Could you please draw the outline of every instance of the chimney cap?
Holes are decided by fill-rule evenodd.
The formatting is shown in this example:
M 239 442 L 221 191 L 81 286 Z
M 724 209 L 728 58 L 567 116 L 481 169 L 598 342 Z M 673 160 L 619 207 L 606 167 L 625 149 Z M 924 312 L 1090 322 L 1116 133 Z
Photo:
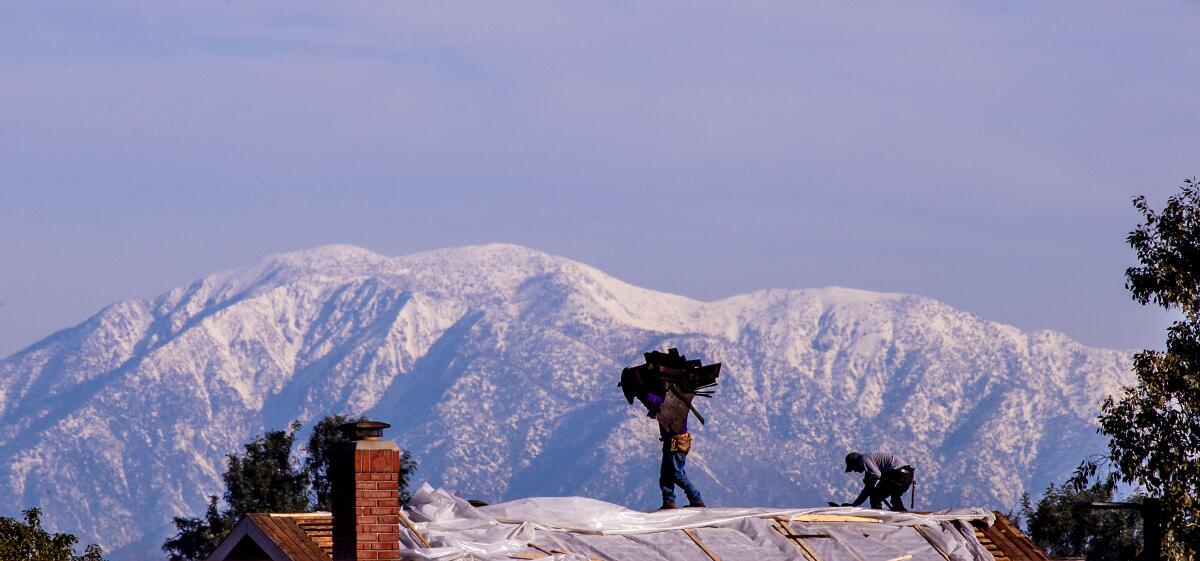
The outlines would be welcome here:
M 356 422 L 343 424 L 338 427 L 346 438 L 351 441 L 366 440 L 379 440 L 382 436 L 383 430 L 392 427 L 387 423 L 365 419 Z

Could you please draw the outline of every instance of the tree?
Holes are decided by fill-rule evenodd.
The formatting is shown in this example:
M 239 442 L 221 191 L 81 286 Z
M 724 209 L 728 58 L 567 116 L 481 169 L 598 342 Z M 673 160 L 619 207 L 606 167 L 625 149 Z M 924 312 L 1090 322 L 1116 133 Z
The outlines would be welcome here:
M 302 425 L 294 421 L 286 431 L 270 431 L 245 444 L 243 456 L 227 455 L 227 470 L 223 477 L 226 488 L 224 499 L 231 511 L 239 515 L 254 512 L 271 512 L 280 513 L 303 512 L 307 509 L 309 501 L 309 487 L 307 475 L 292 458 L 292 450 L 296 433 Z
M 24 523 L 8 517 L 0 517 L 0 559 L 7 561 L 103 561 L 101 546 L 94 544 L 87 545 L 83 555 L 76 555 L 73 546 L 79 541 L 75 535 L 63 533 L 49 533 L 41 527 L 41 511 L 35 507 L 24 511 Z
M 302 465 L 292 456 L 296 434 L 302 425 L 294 421 L 286 431 L 270 431 L 253 439 L 243 446 L 242 454 L 229 454 L 226 458 L 227 469 L 222 478 L 226 488 L 223 498 L 227 508 L 220 510 L 216 496 L 210 496 L 206 514 L 201 518 L 175 517 L 174 522 L 178 533 L 164 542 L 163 549 L 172 561 L 192 561 L 207 558 L 244 514 L 256 512 L 301 512 L 311 510 L 330 510 L 328 467 L 333 446 L 346 440 L 337 426 L 361 419 L 336 415 L 323 418 L 314 427 L 305 447 L 306 457 Z M 400 482 L 401 499 L 406 501 L 409 476 L 418 467 L 408 451 L 402 451 Z
M 1173 559 L 1191 559 L 1200 545 L 1200 185 L 1194 180 L 1185 180 L 1179 193 L 1169 198 L 1161 214 L 1154 211 L 1140 195 L 1132 203 L 1145 219 L 1127 238 L 1141 265 L 1126 270 L 1127 287 L 1135 300 L 1144 305 L 1150 303 L 1182 313 L 1182 317 L 1168 328 L 1165 351 L 1145 350 L 1134 356 L 1135 385 L 1123 388 L 1118 396 L 1106 399 L 1100 418 L 1100 432 L 1110 437 L 1109 458 L 1115 468 L 1112 478 L 1139 485 L 1161 501 L 1167 540 L 1166 554 Z M 1094 474 L 1096 466 L 1094 462 L 1081 468 Z
M 332 509 L 332 504 L 330 492 L 330 481 L 328 475 L 331 453 L 334 446 L 346 440 L 344 436 L 338 428 L 342 424 L 360 421 L 360 418 L 338 415 L 324 417 L 314 426 L 307 443 L 307 450 L 308 454 L 305 460 L 305 472 L 308 476 L 313 494 L 314 506 L 316 510 L 328 511 Z
M 1025 493 L 1022 498 L 1022 512 L 1030 538 L 1051 557 L 1071 557 L 1084 556 L 1089 561 L 1130 561 L 1141 542 L 1141 527 L 1138 513 L 1131 511 L 1114 511 L 1074 510 L 1073 505 L 1076 501 L 1093 502 L 1107 502 L 1112 500 L 1113 493 L 1111 488 L 1101 483 L 1096 483 L 1086 489 L 1077 489 L 1069 484 L 1058 486 L 1051 483 L 1035 507 Z
M 329 476 L 329 463 L 333 446 L 346 441 L 345 435 L 337 428 L 343 424 L 365 420 L 365 417 L 353 417 L 338 415 L 326 416 L 314 426 L 306 446 L 305 472 L 311 485 L 313 496 L 313 510 L 331 511 L 330 481 Z M 401 502 L 407 502 L 410 497 L 408 490 L 409 478 L 419 465 L 408 450 L 402 450 L 400 461 L 401 466 L 399 481 Z
M 291 456 L 296 432 L 300 427 L 299 422 L 293 422 L 286 431 L 269 431 L 244 444 L 242 455 L 230 454 L 226 456 L 226 471 L 222 476 L 226 489 L 223 498 L 229 508 L 222 512 L 218 509 L 216 496 L 211 496 L 204 518 L 175 517 L 174 522 L 179 533 L 164 542 L 163 550 L 168 553 L 170 561 L 185 561 L 207 558 L 243 514 L 254 512 L 303 512 L 308 505 L 308 486 L 306 474 L 299 469 Z
M 218 498 L 211 494 L 204 518 L 173 517 L 178 532 L 175 536 L 166 540 L 162 549 L 168 553 L 169 561 L 180 561 L 206 559 L 215 549 L 222 539 L 232 528 L 236 521 L 234 515 L 220 513 L 217 504 Z

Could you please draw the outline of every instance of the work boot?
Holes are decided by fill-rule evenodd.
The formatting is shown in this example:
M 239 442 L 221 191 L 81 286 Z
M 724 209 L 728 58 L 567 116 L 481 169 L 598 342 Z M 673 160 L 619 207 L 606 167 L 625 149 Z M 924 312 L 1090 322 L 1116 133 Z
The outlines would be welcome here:
M 669 510 L 676 509 L 677 507 L 676 503 L 672 502 L 664 502 L 662 506 L 661 506 L 659 510 Z
M 705 508 L 706 506 L 704 502 L 703 501 L 699 501 L 697 502 L 693 502 L 688 504 L 687 507 L 692 508 Z

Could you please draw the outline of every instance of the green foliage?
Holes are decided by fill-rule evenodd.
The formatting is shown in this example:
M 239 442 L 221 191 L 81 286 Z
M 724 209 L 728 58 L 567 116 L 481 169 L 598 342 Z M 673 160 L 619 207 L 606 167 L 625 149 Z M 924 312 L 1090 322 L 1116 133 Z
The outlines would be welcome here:
M 338 428 L 341 424 L 356 422 L 362 418 L 337 415 L 324 417 L 314 426 L 307 444 L 308 455 L 305 460 L 305 473 L 308 475 L 314 497 L 314 509 L 327 511 L 331 510 L 330 480 L 328 476 L 330 461 L 330 454 L 334 446 L 346 440 L 342 433 Z
M 1051 557 L 1071 557 L 1084 556 L 1089 561 L 1130 561 L 1141 544 L 1141 521 L 1137 512 L 1128 510 L 1074 510 L 1073 505 L 1076 501 L 1093 502 L 1108 502 L 1112 500 L 1112 491 L 1110 487 L 1098 483 L 1081 491 L 1069 485 L 1057 486 L 1051 483 L 1036 506 L 1032 504 L 1027 493 L 1022 496 L 1022 512 L 1030 538 Z
M 329 470 L 330 455 L 335 445 L 347 440 L 338 428 L 341 424 L 357 422 L 366 418 L 334 415 L 325 417 L 315 425 L 306 446 L 305 472 L 311 485 L 314 500 L 312 509 L 327 511 L 331 509 Z M 417 469 L 418 464 L 407 450 L 402 450 L 400 461 L 401 466 L 399 480 L 401 502 L 406 502 L 410 497 L 408 489 L 411 474 Z
M 291 456 L 296 432 L 301 426 L 294 421 L 287 431 L 270 431 L 245 444 L 241 455 L 229 454 L 226 458 L 227 469 L 223 476 L 226 489 L 224 499 L 229 508 L 222 512 L 218 509 L 217 496 L 211 496 L 204 518 L 174 517 L 174 523 L 179 533 L 165 541 L 163 547 L 170 561 L 186 561 L 207 558 L 243 514 L 254 512 L 302 512 L 308 507 L 308 482 L 306 474 L 298 469 Z
M 335 415 L 322 418 L 314 427 L 305 447 L 307 456 L 302 465 L 292 455 L 299 423 L 294 421 L 286 431 L 270 431 L 244 444 L 242 454 L 228 454 L 223 479 L 226 488 L 223 498 L 227 508 L 220 511 L 216 496 L 211 496 L 205 516 L 201 518 L 175 517 L 174 522 L 178 533 L 164 542 L 163 548 L 171 561 L 193 561 L 207 558 L 244 514 L 258 512 L 280 513 L 330 509 L 330 482 L 328 476 L 330 454 L 334 446 L 346 440 L 337 427 L 344 423 L 361 420 L 357 418 Z M 407 485 L 411 474 L 418 467 L 408 451 L 403 451 L 401 459 L 400 489 L 402 501 L 408 499 Z
M 101 546 L 93 544 L 87 545 L 83 555 L 76 555 L 73 548 L 78 540 L 74 535 L 63 533 L 49 533 L 41 527 L 41 509 L 33 508 L 22 512 L 25 518 L 24 523 L 8 517 L 0 517 L 0 559 L 7 561 L 103 561 Z
M 1200 545 L 1200 368 L 1200 184 L 1187 179 L 1178 194 L 1172 196 L 1160 214 L 1151 209 L 1143 196 L 1134 199 L 1134 205 L 1145 219 L 1127 238 L 1141 265 L 1126 270 L 1127 286 L 1135 300 L 1143 304 L 1151 303 L 1183 314 L 1168 330 L 1165 351 L 1146 350 L 1133 357 L 1137 383 L 1105 401 L 1100 419 L 1101 432 L 1111 437 L 1109 458 L 1116 469 L 1114 477 L 1143 487 L 1151 496 L 1160 498 L 1168 539 L 1167 554 L 1174 559 L 1191 559 Z M 1083 467 L 1094 474 L 1095 465 Z
M 411 481 L 411 477 L 418 467 L 418 463 L 412 456 L 408 450 L 402 448 L 400 458 L 399 491 L 399 500 L 403 503 L 407 503 L 411 498 L 408 488 Z
M 232 512 L 220 513 L 217 504 L 218 498 L 211 494 L 205 516 L 201 518 L 174 517 L 174 523 L 178 531 L 176 536 L 168 539 L 164 542 L 163 549 L 167 553 L 170 561 L 205 559 L 213 552 L 220 541 L 232 528 L 237 521 Z
M 1135 250 L 1141 266 L 1127 268 L 1127 287 L 1137 301 L 1143 304 L 1152 302 L 1166 309 L 1180 309 L 1191 322 L 1200 318 L 1200 184 L 1193 180 L 1185 180 L 1180 193 L 1171 197 L 1161 214 L 1151 209 L 1143 196 L 1135 197 L 1133 204 L 1143 214 L 1145 221 L 1129 234 L 1127 241 Z
M 270 431 L 245 444 L 242 456 L 227 454 L 227 470 L 223 477 L 226 488 L 224 499 L 230 510 L 239 515 L 254 512 L 272 512 L 279 513 L 304 512 L 308 506 L 308 477 L 291 457 L 296 432 L 300 427 L 299 422 L 293 422 L 287 431 Z

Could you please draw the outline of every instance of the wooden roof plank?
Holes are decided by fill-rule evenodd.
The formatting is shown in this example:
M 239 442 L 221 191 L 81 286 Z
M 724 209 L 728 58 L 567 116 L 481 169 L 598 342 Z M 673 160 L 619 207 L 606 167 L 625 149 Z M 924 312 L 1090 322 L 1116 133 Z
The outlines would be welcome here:
M 405 528 L 415 536 L 425 548 L 432 548 L 431 544 L 424 535 L 420 533 L 411 520 L 404 514 L 403 510 L 399 510 L 399 518 Z
M 809 547 L 802 538 L 792 533 L 793 530 L 788 522 L 777 518 L 773 527 L 795 544 L 807 561 L 822 561 L 818 554 Z
M 293 561 L 330 561 L 330 557 L 322 550 L 316 544 L 291 517 L 269 516 L 269 522 L 273 527 L 275 534 L 278 538 L 280 547 L 285 550 Z
M 307 535 L 299 539 L 290 532 L 288 526 L 288 522 L 280 518 L 272 517 L 271 522 L 275 527 L 276 534 L 283 543 L 281 545 L 289 554 L 293 561 L 318 561 L 315 559 L 311 559 L 310 551 L 304 548 L 300 540 L 308 541 Z
M 928 530 L 926 528 L 919 526 L 914 526 L 914 528 L 921 537 L 925 539 L 928 544 L 944 559 L 947 561 L 951 561 L 951 558 L 947 552 L 928 534 Z
M 290 517 L 304 532 L 328 557 L 332 558 L 333 542 L 332 538 L 333 530 L 333 524 L 332 515 L 328 513 L 314 514 L 312 515 Z
M 696 533 L 689 528 L 682 529 L 692 541 L 713 561 L 721 561 L 720 557 L 718 556 L 702 542 Z
M 981 532 L 998 550 L 1002 555 L 992 554 L 1000 561 L 1002 556 L 1012 561 L 1050 561 L 1049 557 L 1015 526 L 1002 514 L 994 511 L 995 521 L 991 526 L 974 525 L 977 532 Z M 984 543 L 984 539 L 980 539 L 980 543 Z

